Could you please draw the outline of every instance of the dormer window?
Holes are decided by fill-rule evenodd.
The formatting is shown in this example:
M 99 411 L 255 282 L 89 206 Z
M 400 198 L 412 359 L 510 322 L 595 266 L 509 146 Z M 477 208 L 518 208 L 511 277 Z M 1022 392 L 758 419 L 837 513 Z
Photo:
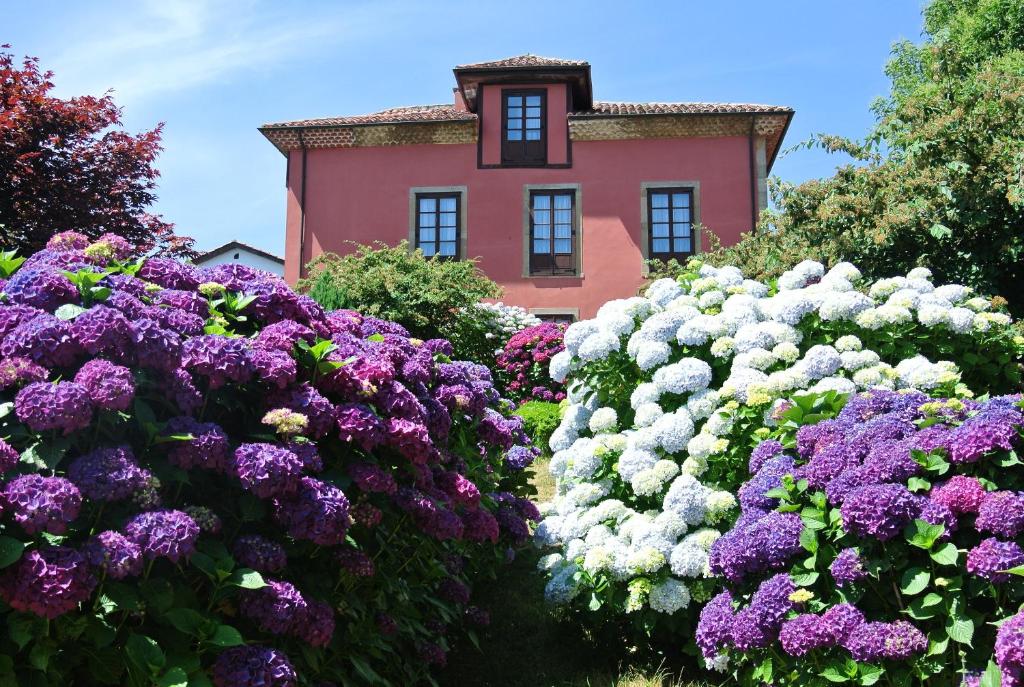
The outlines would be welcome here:
M 507 89 L 502 91 L 503 110 L 502 131 L 502 163 L 512 165 L 542 165 L 546 163 L 546 91 L 542 89 L 516 90 Z

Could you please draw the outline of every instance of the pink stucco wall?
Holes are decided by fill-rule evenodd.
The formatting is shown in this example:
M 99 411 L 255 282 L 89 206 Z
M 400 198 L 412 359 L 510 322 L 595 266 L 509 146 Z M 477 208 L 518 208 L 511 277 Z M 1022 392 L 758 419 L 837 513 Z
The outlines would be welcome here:
M 701 221 L 727 244 L 737 241 L 741 232 L 752 229 L 750 142 L 747 137 L 725 137 L 578 142 L 572 143 L 572 168 L 478 169 L 476 145 L 426 145 L 308 150 L 306 164 L 306 234 L 303 255 L 299 255 L 302 182 L 302 152 L 290 153 L 286 251 L 286 278 L 293 282 L 299 277 L 299 266 L 324 251 L 347 252 L 352 248 L 346 241 L 395 243 L 410 236 L 409 193 L 411 187 L 466 186 L 468 256 L 479 257 L 482 270 L 504 287 L 504 302 L 531 308 L 578 308 L 581 318 L 592 317 L 600 305 L 611 299 L 632 296 L 643 283 L 641 247 L 641 184 L 645 182 L 699 181 Z M 582 216 L 582 277 L 523 277 L 523 202 L 524 184 L 580 184 Z

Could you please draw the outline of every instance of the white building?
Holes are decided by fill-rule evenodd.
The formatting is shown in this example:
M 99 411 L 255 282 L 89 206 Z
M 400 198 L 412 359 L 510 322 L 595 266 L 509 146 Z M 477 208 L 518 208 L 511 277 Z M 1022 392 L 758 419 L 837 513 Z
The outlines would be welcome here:
M 210 267 L 223 264 L 241 264 L 283 276 L 284 272 L 284 259 L 270 253 L 237 241 L 232 241 L 201 255 L 194 260 L 194 264 L 201 267 Z

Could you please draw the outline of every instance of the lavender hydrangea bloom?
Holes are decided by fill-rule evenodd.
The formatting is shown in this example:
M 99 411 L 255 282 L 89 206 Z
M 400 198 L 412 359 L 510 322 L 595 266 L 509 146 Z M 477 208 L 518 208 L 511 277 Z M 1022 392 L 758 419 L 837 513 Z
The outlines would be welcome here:
M 276 635 L 291 634 L 300 620 L 307 604 L 302 594 L 289 582 L 267 579 L 264 587 L 253 590 L 244 590 L 239 599 L 239 613 L 254 622 L 260 630 Z
M 1008 573 L 999 572 L 1024 564 L 1024 549 L 1014 542 L 1004 542 L 994 538 L 987 538 L 968 552 L 967 561 L 967 572 L 989 580 L 997 585 L 1008 582 L 1011 577 Z
M 308 540 L 322 546 L 333 546 L 343 542 L 349 523 L 349 503 L 343 492 L 335 487 L 310 477 L 303 477 L 296 495 L 274 500 L 275 518 L 287 528 L 289 535 L 297 539 Z
M 101 305 L 95 305 L 71 321 L 70 332 L 75 342 L 91 355 L 125 353 L 133 343 L 132 329 L 127 318 L 117 310 Z
M 14 521 L 29 535 L 44 531 L 53 534 L 63 534 L 67 529 L 67 525 L 78 516 L 82 502 L 80 490 L 70 481 L 61 477 L 47 477 L 37 474 L 30 474 L 17 477 L 6 485 L 2 493 L 3 506 L 11 513 Z
M 249 349 L 248 354 L 251 367 L 257 379 L 276 387 L 283 390 L 296 379 L 298 372 L 296 361 L 287 353 L 277 350 Z
M 168 437 L 177 436 L 191 436 L 192 438 L 168 443 L 168 458 L 171 463 L 186 470 L 199 467 L 223 473 L 228 469 L 229 459 L 229 438 L 222 428 L 213 423 L 204 423 L 187 416 L 181 416 L 170 419 L 165 426 L 163 434 Z
M 221 388 L 229 381 L 241 383 L 248 382 L 252 374 L 251 363 L 247 354 L 248 346 L 244 339 L 234 338 L 216 335 L 203 335 L 187 339 L 182 347 L 181 363 L 184 368 L 207 378 L 211 389 Z
M 1007 539 L 1014 539 L 1024 532 L 1024 496 L 1018 493 L 1006 491 L 998 491 L 987 494 L 981 504 L 974 524 L 978 530 L 984 532 L 989 532 Z
M 20 357 L 12 357 L 0 360 L 0 390 L 46 380 L 49 375 L 48 370 L 26 358 Z
M 801 614 L 783 623 L 779 633 L 779 639 L 784 651 L 790 655 L 798 657 L 806 654 L 815 649 L 831 645 L 833 642 L 833 638 L 819 616 L 812 614 Z
M 262 573 L 276 573 L 282 571 L 287 566 L 287 557 L 284 548 L 279 544 L 258 535 L 247 535 L 238 538 L 232 550 L 234 558 L 241 564 Z
M 163 556 L 175 564 L 183 558 L 188 558 L 195 550 L 195 543 L 200 531 L 198 525 L 184 512 L 173 510 L 142 512 L 128 520 L 124 528 L 124 534 L 131 541 L 140 547 L 147 561 Z
M 76 302 L 79 298 L 78 290 L 70 280 L 54 268 L 41 267 L 30 267 L 19 269 L 7 282 L 4 291 L 12 303 L 34 307 L 51 312 L 62 305 Z
M 849 651 L 855 660 L 869 662 L 881 660 L 905 661 L 916 655 L 924 652 L 928 645 L 927 637 L 919 630 L 907 621 L 901 620 L 889 623 L 879 622 L 864 623 L 851 632 L 843 645 Z
M 886 541 L 902 531 L 903 527 L 914 519 L 920 512 L 919 504 L 911 493 L 903 485 L 889 484 L 882 484 L 860 487 L 852 491 L 843 502 L 841 511 L 844 528 L 848 531 L 859 536 L 870 536 L 882 541 Z
M 16 395 L 15 408 L 19 419 L 34 431 L 61 430 L 65 435 L 88 426 L 91 422 L 93 410 L 87 389 L 73 382 L 36 382 L 25 387 Z
M 17 563 L 0 572 L 0 595 L 13 609 L 50 619 L 54 619 L 77 608 L 78 604 L 87 600 L 97 583 L 84 556 L 72 548 L 60 546 L 42 546 L 25 553 Z
M 995 646 L 995 659 L 1002 673 L 1003 684 L 1011 687 L 1018 684 L 1024 676 L 1024 613 L 1017 613 L 1001 625 L 998 631 Z
M 539 450 L 533 447 L 521 446 L 514 446 L 505 453 L 505 463 L 510 469 L 518 471 L 522 470 L 531 465 L 539 454 Z
M 864 569 L 862 560 L 857 550 L 852 548 L 848 548 L 842 550 L 835 558 L 830 566 L 830 572 L 837 586 L 841 587 L 858 581 L 867 577 L 867 573 Z
M 821 623 L 835 645 L 843 645 L 850 634 L 865 622 L 865 617 L 860 610 L 848 603 L 842 603 L 829 608 L 821 617 Z
M 268 498 L 295 493 L 298 487 L 303 468 L 302 461 L 292 452 L 282 447 L 264 443 L 242 444 L 235 452 L 230 471 L 241 481 L 244 488 L 261 498 Z
M 213 665 L 213 682 L 216 687 L 297 687 L 298 679 L 295 670 L 285 654 L 272 648 L 251 645 L 231 648 L 221 653 Z
M 66 322 L 46 313 L 42 313 L 20 323 L 8 333 L 0 344 L 0 355 L 7 357 L 23 357 L 47 367 L 71 367 L 81 353 L 81 348 L 71 336 L 70 325 Z
M 75 376 L 74 381 L 86 389 L 94 405 L 98 408 L 117 411 L 126 411 L 131 406 L 135 393 L 135 386 L 132 374 L 128 368 L 100 359 L 95 359 L 84 364 Z
M 116 580 L 142 575 L 143 565 L 142 551 L 139 546 L 116 531 L 109 530 L 100 533 L 88 540 L 82 549 L 82 553 L 91 565 L 103 571 L 107 577 Z
M 738 495 L 741 506 L 744 511 L 753 510 L 772 510 L 778 503 L 778 499 L 765 496 L 768 491 L 781 486 L 783 475 L 792 474 L 794 467 L 794 462 L 791 457 L 784 455 L 779 455 L 766 461 L 759 471 L 739 489 Z
M 749 460 L 748 469 L 751 475 L 757 474 L 768 460 L 773 458 L 784 451 L 782 444 L 775 440 L 764 440 L 757 445 L 751 453 Z
M 140 468 L 128 446 L 121 446 L 114 448 L 101 448 L 76 458 L 68 467 L 68 477 L 87 498 L 102 501 L 115 501 L 127 498 L 144 485 L 149 476 L 148 472 Z

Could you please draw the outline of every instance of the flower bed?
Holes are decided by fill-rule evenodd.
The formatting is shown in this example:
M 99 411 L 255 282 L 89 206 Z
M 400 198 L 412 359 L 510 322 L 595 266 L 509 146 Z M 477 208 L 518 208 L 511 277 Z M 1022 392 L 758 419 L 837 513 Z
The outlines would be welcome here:
M 877 391 L 852 398 L 834 419 L 812 420 L 821 415 L 797 406 L 783 414 L 783 427 L 756 449 L 750 463 L 751 479 L 739 490 L 742 513 L 734 529 L 716 541 L 710 551 L 710 572 L 725 577 L 728 587 L 704 608 L 695 636 L 709 665 L 734 671 L 742 685 L 809 685 L 823 677 L 832 682 L 947 685 L 972 684 L 998 685 L 1016 685 L 1024 676 L 1024 638 L 1015 619 L 998 630 L 996 625 L 1016 613 L 1024 598 L 1024 586 L 1014 580 L 1024 572 L 1024 501 L 1018 455 L 1024 422 L 1019 395 L 980 402 L 928 398 L 925 394 Z
M 22 264 L 5 258 L 0 313 L 0 528 L 0 614 L 8 631 L 0 646 L 0 681 L 21 684 L 213 685 L 224 687 L 391 683 L 412 684 L 445 658 L 448 631 L 486 622 L 486 612 L 472 605 L 471 581 L 505 561 L 527 539 L 536 511 L 525 498 L 523 468 L 533 459 L 518 418 L 509 418 L 485 367 L 455 361 L 448 342 L 413 340 L 399 325 L 344 311 L 327 313 L 271 275 L 237 265 L 202 269 L 157 257 L 129 263 L 131 247 L 111 236 L 90 245 L 79 235 L 65 232 Z
M 737 490 L 746 478 L 749 453 L 784 411 L 786 398 L 810 390 L 838 406 L 844 394 L 866 389 L 923 389 L 946 395 L 968 395 L 970 388 L 1005 392 L 1020 380 L 1018 362 L 1024 341 L 1014 335 L 1009 318 L 959 285 L 934 286 L 926 269 L 872 284 L 862 284 L 856 267 L 842 263 L 827 271 L 819 264 L 805 261 L 770 285 L 746 279 L 735 267 L 714 268 L 695 261 L 680 279 L 653 282 L 645 296 L 610 302 L 601 308 L 596 319 L 572 324 L 564 334 L 566 350 L 551 359 L 551 376 L 568 382 L 570 404 L 549 443 L 555 452 L 550 465 L 559 491 L 536 535 L 539 542 L 557 550 L 540 561 L 549 578 L 545 594 L 554 603 L 573 604 L 603 621 L 625 619 L 644 636 L 677 639 L 692 632 L 693 610 L 717 594 L 721 583 L 710 576 L 708 551 L 736 519 Z
M 565 329 L 564 325 L 546 322 L 520 330 L 511 337 L 497 356 L 498 375 L 503 379 L 508 396 L 522 403 L 529 401 L 560 402 L 565 398 L 563 385 L 550 379 L 548 369 L 552 358 L 564 349 L 563 337 Z

